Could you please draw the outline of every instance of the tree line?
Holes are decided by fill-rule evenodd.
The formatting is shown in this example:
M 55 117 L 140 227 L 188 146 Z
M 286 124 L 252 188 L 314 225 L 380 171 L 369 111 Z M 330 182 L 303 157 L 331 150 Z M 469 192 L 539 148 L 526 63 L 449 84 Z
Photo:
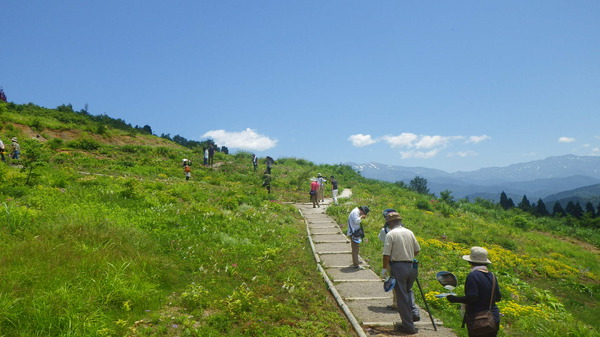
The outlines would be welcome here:
M 541 198 L 535 203 L 531 203 L 525 194 L 521 201 L 516 206 L 512 199 L 508 197 L 504 191 L 500 194 L 500 202 L 496 205 L 505 210 L 518 209 L 537 217 L 572 218 L 577 219 L 581 225 L 591 227 L 599 227 L 600 221 L 596 220 L 600 218 L 600 203 L 595 207 L 591 201 L 586 203 L 583 208 L 579 201 L 569 201 L 564 209 L 561 203 L 557 201 L 550 212 Z M 401 187 L 418 193 L 435 197 L 429 190 L 427 185 L 428 181 L 422 177 L 417 176 L 407 184 L 399 180 L 395 184 Z M 450 204 L 455 203 L 451 195 L 452 191 L 446 190 L 440 193 L 439 200 Z

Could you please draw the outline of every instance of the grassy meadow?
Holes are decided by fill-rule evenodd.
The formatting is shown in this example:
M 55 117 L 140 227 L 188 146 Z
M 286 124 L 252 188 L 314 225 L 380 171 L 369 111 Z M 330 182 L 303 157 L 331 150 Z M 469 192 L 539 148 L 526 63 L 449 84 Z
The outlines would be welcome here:
M 351 208 L 366 203 L 373 211 L 364 223 L 367 239 L 360 249 L 376 271 L 381 269 L 381 243 L 376 237 L 383 223 L 380 211 L 391 206 L 399 210 L 422 244 L 420 280 L 432 312 L 463 337 L 458 308 L 433 296 L 444 290 L 433 277 L 438 270 L 452 270 L 463 285 L 469 265 L 460 258 L 474 245 L 487 247 L 503 293 L 501 336 L 600 336 L 599 232 L 590 229 L 568 228 L 551 219 L 536 219 L 517 210 L 504 211 L 489 202 L 445 201 L 409 191 L 396 185 L 364 179 L 343 165 L 316 165 L 304 159 L 279 158 L 273 168 L 272 195 L 261 187 L 262 170 L 253 171 L 249 153 L 216 154 L 214 168 L 203 167 L 201 149 L 189 149 L 116 122 L 80 113 L 0 102 L 0 137 L 9 148 L 11 137 L 19 137 L 23 158 L 0 165 L 0 336 L 351 336 L 353 331 L 327 290 L 315 266 L 299 212 L 289 203 L 307 201 L 309 178 L 318 173 L 337 176 L 341 188 L 352 188 L 353 197 L 327 209 L 329 214 L 343 224 Z M 192 179 L 186 182 L 180 159 L 192 159 Z

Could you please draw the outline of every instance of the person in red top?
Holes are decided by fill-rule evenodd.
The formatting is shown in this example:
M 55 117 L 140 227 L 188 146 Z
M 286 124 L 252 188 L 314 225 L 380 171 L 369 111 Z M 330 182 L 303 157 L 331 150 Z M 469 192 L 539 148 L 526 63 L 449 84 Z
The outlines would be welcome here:
M 310 189 L 310 199 L 313 205 L 313 208 L 318 207 L 320 207 L 318 197 L 318 191 L 320 186 L 316 178 L 312 178 L 311 180 Z

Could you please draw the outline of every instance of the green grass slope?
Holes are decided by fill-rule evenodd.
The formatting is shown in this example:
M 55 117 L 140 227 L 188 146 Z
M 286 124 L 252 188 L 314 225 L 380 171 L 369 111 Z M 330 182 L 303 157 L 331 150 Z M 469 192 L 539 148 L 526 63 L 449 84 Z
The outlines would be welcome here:
M 336 175 L 342 188 L 353 188 L 353 197 L 327 210 L 340 223 L 345 223 L 349 211 L 357 205 L 368 204 L 373 211 L 364 223 L 368 238 L 360 250 L 376 270 L 381 267 L 381 244 L 376 237 L 383 222 L 380 211 L 391 206 L 399 210 L 422 244 L 420 280 L 433 312 L 464 337 L 457 308 L 432 296 L 444 290 L 433 277 L 438 270 L 453 270 L 463 283 L 469 268 L 461 258 L 473 244 L 487 247 L 504 296 L 501 336 L 598 336 L 600 311 L 598 297 L 600 268 L 598 246 L 577 240 L 576 236 L 587 232 L 588 242 L 598 242 L 598 233 L 591 229 L 564 229 L 550 219 L 540 220 L 514 210 L 506 213 L 493 204 L 443 201 L 402 189 L 396 185 L 363 179 L 346 166 L 319 165 L 297 158 L 278 159 L 273 169 L 272 195 L 261 187 L 262 173 L 253 171 L 249 153 L 230 155 L 217 153 L 214 168 L 201 167 L 201 153 L 133 129 L 112 127 L 114 123 L 78 113 L 41 108 L 36 106 L 0 103 L 0 138 L 7 144 L 12 137 L 20 138 L 23 156 L 19 162 L 0 163 L 0 336 L 350 336 L 352 329 L 333 301 L 315 267 L 299 213 L 289 202 L 307 201 L 309 178 L 319 173 Z M 185 182 L 181 158 L 193 159 L 192 179 Z

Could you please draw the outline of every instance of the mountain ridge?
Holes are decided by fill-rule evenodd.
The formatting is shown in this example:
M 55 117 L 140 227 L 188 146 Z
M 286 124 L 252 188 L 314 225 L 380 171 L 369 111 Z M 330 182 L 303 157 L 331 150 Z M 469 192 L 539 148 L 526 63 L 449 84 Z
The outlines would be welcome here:
M 359 164 L 355 163 L 345 163 L 367 178 L 391 182 L 401 181 L 407 183 L 417 175 L 428 180 L 428 187 L 432 193 L 437 194 L 445 190 L 451 191 L 456 198 L 470 198 L 480 197 L 495 201 L 499 200 L 500 193 L 504 191 L 507 195 L 520 198 L 525 194 L 530 199 L 544 198 L 554 194 L 600 183 L 600 157 L 592 156 L 579 156 L 569 154 L 549 157 L 545 159 L 513 164 L 505 167 L 494 167 L 484 168 L 472 171 L 460 171 L 452 173 L 441 170 L 422 167 L 411 167 L 399 166 L 376 163 Z

